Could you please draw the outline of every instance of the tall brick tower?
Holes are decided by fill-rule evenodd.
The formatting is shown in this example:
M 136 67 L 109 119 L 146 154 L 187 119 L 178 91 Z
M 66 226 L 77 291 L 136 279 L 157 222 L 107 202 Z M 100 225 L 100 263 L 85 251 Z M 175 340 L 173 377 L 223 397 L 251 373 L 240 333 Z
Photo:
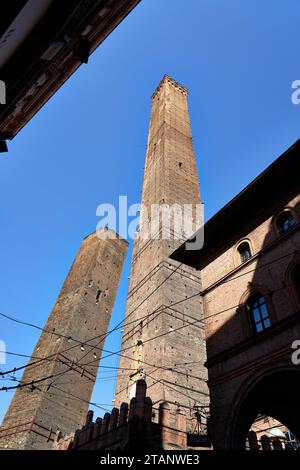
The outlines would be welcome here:
M 117 237 L 113 231 L 108 231 L 107 235 L 115 238 L 99 239 L 96 232 L 85 238 L 71 268 L 23 375 L 19 386 L 13 398 L 0 429 L 0 447 L 10 449 L 46 449 L 51 448 L 56 432 L 60 431 L 64 434 L 69 434 L 83 425 L 96 378 L 97 368 L 101 353 L 105 335 L 107 330 L 127 249 L 127 242 Z
M 116 406 L 128 401 L 134 396 L 136 380 L 144 378 L 148 386 L 148 393 L 157 409 L 160 402 L 167 401 L 186 412 L 187 417 L 195 413 L 195 407 L 206 407 L 208 403 L 208 395 L 206 370 L 204 366 L 206 354 L 201 301 L 199 296 L 190 297 L 201 289 L 199 272 L 171 260 L 169 256 L 182 241 L 173 237 L 176 233 L 175 228 L 170 237 L 166 239 L 162 236 L 165 226 L 164 220 L 160 219 L 157 238 L 146 239 L 141 237 L 135 238 L 131 264 L 130 282 L 125 316 L 121 356 L 115 396 Z M 196 207 L 201 203 L 187 104 L 187 89 L 165 75 L 152 97 L 152 110 L 147 148 L 142 197 L 140 232 L 142 232 L 145 223 L 144 210 L 148 210 L 148 222 L 153 222 L 154 217 L 151 211 L 152 204 L 179 205 L 182 209 L 185 204 L 192 205 L 193 209 L 191 217 L 193 224 L 182 236 L 187 237 L 193 233 L 196 227 Z

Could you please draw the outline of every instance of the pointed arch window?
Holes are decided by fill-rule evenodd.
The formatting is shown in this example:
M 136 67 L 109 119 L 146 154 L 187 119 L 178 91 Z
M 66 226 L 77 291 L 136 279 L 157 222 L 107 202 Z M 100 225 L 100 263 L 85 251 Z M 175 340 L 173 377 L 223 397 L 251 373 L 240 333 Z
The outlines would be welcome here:
M 277 229 L 280 235 L 287 233 L 290 229 L 296 225 L 296 220 L 294 216 L 290 210 L 285 210 L 278 215 L 276 219 L 276 223 Z
M 260 293 L 253 293 L 249 298 L 246 303 L 246 309 L 250 317 L 250 320 L 256 333 L 259 333 L 267 329 L 271 326 L 270 318 L 265 297 Z

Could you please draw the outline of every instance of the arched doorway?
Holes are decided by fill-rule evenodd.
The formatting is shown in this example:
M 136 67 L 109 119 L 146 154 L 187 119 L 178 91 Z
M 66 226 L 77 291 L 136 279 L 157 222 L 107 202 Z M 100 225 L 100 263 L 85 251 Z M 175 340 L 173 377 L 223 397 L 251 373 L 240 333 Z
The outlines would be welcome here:
M 249 432 L 258 415 L 269 416 L 277 420 L 281 423 L 296 436 L 297 440 L 300 440 L 300 409 L 299 405 L 300 387 L 300 370 L 290 369 L 273 372 L 265 375 L 255 383 L 240 401 L 235 414 L 231 431 L 229 447 L 233 449 L 245 449 L 246 440 Z

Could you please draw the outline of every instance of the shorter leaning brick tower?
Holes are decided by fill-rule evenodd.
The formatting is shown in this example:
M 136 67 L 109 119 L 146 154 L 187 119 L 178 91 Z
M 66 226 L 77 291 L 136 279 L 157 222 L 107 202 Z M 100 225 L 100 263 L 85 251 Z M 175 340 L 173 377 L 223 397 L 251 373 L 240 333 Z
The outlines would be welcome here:
M 128 245 L 126 241 L 119 238 L 112 230 L 108 230 L 105 239 L 99 239 L 96 232 L 85 238 L 72 266 L 28 364 L 0 428 L 0 447 L 8 449 L 48 449 L 52 446 L 56 433 L 69 434 L 83 425 L 93 389 L 104 340 L 107 330 Z

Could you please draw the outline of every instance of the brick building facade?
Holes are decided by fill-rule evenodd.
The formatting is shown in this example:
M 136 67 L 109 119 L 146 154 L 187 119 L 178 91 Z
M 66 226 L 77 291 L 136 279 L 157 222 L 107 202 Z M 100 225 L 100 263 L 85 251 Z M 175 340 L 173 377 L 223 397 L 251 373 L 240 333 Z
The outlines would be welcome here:
M 299 140 L 248 186 L 204 225 L 205 240 L 203 249 L 197 252 L 186 251 L 183 244 L 171 257 L 201 271 L 207 350 L 207 363 L 211 404 L 210 433 L 215 449 L 244 449 L 247 433 L 258 414 L 274 417 L 300 438 L 300 419 L 298 401 L 300 390 L 300 368 L 292 362 L 293 342 L 300 339 L 300 142 Z
M 0 152 L 7 151 L 6 140 L 14 138 L 16 135 L 82 64 L 87 62 L 90 55 L 100 45 L 137 5 L 141 0 L 46 0 L 40 1 L 18 0 L 11 2 L 7 2 L 1 16 L 1 31 L 0 35 L 1 51 L 0 64 L 1 78 L 5 83 L 8 100 L 6 104 L 0 106 Z

